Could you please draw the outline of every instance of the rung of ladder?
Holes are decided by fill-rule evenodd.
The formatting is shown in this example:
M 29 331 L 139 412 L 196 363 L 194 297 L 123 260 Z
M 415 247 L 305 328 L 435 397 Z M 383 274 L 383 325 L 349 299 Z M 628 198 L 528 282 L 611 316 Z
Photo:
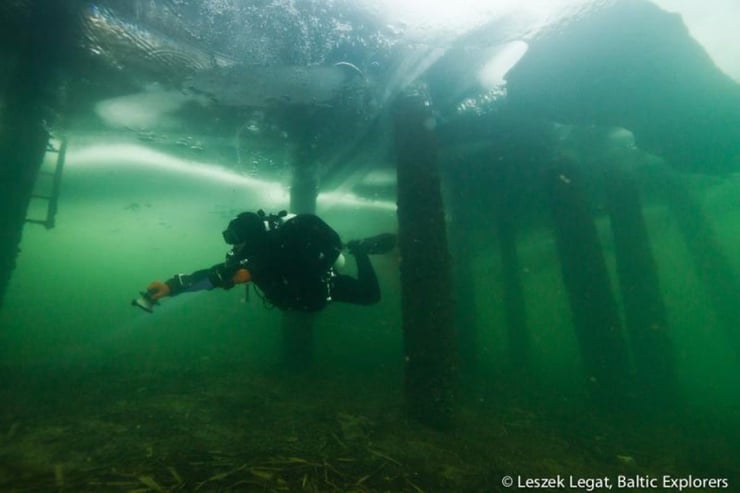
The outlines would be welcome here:
M 35 198 L 48 201 L 47 208 L 46 218 L 42 220 L 38 219 L 25 219 L 29 223 L 44 225 L 48 229 L 52 229 L 55 225 L 55 218 L 58 208 L 58 202 L 61 186 L 61 180 L 66 154 L 67 142 L 66 138 L 62 139 L 60 147 L 57 150 L 50 142 L 47 146 L 47 152 L 53 152 L 58 154 L 54 170 L 53 172 L 40 171 L 39 174 L 48 175 L 52 176 L 52 180 L 51 191 L 49 195 L 33 194 L 31 198 Z

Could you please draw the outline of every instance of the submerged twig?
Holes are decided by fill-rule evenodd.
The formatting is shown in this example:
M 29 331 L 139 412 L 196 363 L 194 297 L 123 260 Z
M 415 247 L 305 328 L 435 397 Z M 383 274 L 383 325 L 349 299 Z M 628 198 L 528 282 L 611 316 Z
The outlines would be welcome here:
M 236 473 L 246 468 L 249 464 L 243 464 L 243 465 L 230 471 L 225 472 L 214 475 L 206 480 L 199 483 L 193 491 L 195 492 L 200 490 L 204 485 L 210 482 L 219 481 L 223 480 Z
M 372 454 L 382 458 L 397 465 L 402 467 L 402 464 L 398 461 L 394 459 L 386 454 L 374 449 L 370 448 L 366 449 Z

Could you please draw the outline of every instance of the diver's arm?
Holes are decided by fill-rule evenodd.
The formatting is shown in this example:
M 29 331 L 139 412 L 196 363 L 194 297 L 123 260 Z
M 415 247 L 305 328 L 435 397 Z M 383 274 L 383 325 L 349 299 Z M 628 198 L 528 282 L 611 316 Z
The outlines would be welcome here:
M 230 268 L 224 263 L 213 266 L 209 269 L 202 269 L 189 274 L 178 274 L 164 282 L 156 281 L 152 282 L 147 288 L 150 298 L 154 301 L 166 296 L 175 296 L 185 292 L 193 292 L 212 289 L 216 287 L 221 287 L 225 289 L 230 289 L 236 284 L 245 283 L 251 281 L 251 276 L 248 270 L 243 268 Z
M 343 302 L 367 305 L 377 303 L 381 297 L 380 289 L 376 275 L 368 256 L 364 251 L 355 251 L 351 252 L 356 259 L 358 279 L 345 275 L 338 275 L 332 279 L 332 284 L 331 295 L 333 300 Z

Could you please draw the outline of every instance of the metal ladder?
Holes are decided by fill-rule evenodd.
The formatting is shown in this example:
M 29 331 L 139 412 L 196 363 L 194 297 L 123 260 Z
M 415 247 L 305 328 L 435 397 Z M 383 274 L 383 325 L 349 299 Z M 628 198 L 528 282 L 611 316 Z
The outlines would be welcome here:
M 52 229 L 55 225 L 55 218 L 58 208 L 58 201 L 60 193 L 62 174 L 65 160 L 67 145 L 67 139 L 63 138 L 58 141 L 58 147 L 54 147 L 54 142 L 50 141 L 47 145 L 47 155 L 50 153 L 57 153 L 57 159 L 53 171 L 49 171 L 39 170 L 36 187 L 38 188 L 42 177 L 48 177 L 51 181 L 48 194 L 37 193 L 35 192 L 31 195 L 32 200 L 41 200 L 47 202 L 46 213 L 45 219 L 38 219 L 26 218 L 26 222 L 30 223 L 43 225 L 47 229 Z

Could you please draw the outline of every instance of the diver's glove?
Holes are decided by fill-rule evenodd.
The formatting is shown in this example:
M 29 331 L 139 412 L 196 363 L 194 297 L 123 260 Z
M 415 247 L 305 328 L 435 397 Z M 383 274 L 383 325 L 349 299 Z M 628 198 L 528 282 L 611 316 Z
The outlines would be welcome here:
M 347 243 L 346 246 L 350 253 L 354 255 L 361 253 L 370 255 L 377 254 L 386 254 L 396 246 L 397 236 L 391 233 L 384 233 L 378 235 L 360 240 L 352 240 Z
M 168 283 L 159 281 L 152 281 L 147 288 L 147 292 L 150 298 L 155 301 L 163 297 L 170 295 L 172 291 L 172 287 Z
M 160 281 L 153 281 L 147 287 L 146 291 L 140 292 L 140 296 L 130 303 L 152 314 L 154 306 L 158 304 L 158 300 L 167 296 L 173 296 L 188 288 L 190 283 L 189 276 L 177 275 L 172 278 L 164 282 Z
M 172 291 L 172 287 L 167 283 L 159 281 L 154 281 L 147 286 L 147 290 L 140 292 L 140 296 L 132 300 L 131 304 L 142 309 L 152 314 L 154 305 L 158 304 L 158 300 L 163 297 L 170 295 Z

